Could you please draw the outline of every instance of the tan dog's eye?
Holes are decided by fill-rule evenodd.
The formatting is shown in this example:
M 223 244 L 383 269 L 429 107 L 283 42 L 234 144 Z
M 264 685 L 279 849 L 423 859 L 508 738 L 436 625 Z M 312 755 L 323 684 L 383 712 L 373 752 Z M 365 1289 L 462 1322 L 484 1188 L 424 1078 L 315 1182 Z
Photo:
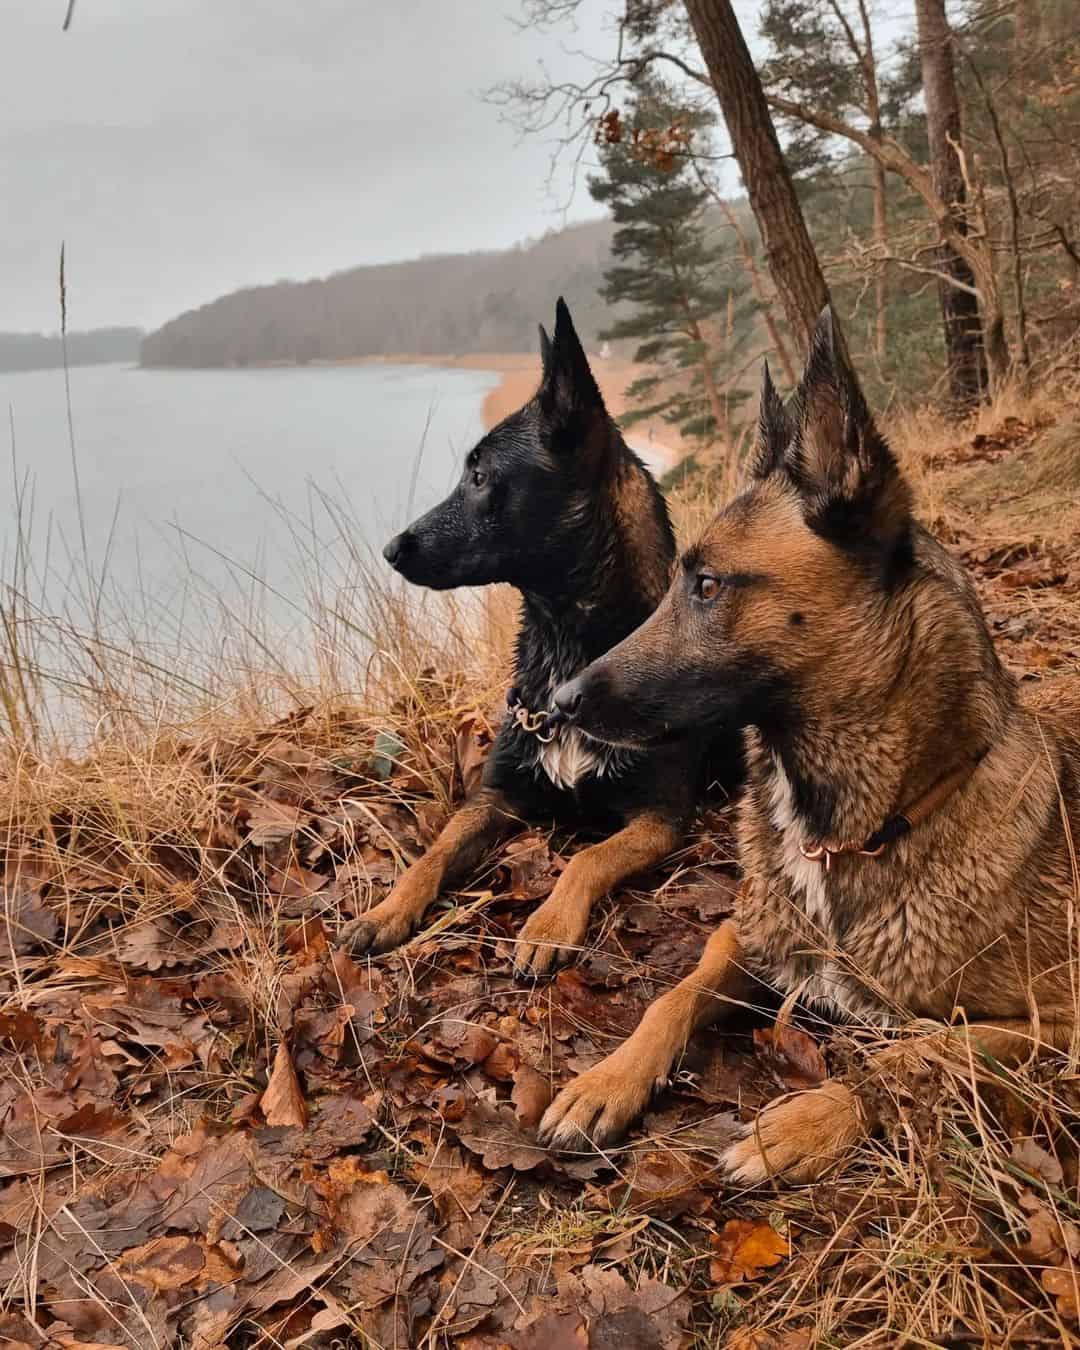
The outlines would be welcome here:
M 697 596 L 706 601 L 714 599 L 721 589 L 721 582 L 714 576 L 703 574 L 697 578 Z

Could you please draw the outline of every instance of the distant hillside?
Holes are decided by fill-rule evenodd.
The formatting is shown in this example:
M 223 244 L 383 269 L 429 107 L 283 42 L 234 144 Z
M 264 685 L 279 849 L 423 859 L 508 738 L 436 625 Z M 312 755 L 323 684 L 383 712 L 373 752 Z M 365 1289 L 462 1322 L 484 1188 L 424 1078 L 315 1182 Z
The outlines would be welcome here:
M 137 362 L 144 333 L 140 328 L 116 327 L 69 333 L 67 337 L 68 364 L 72 366 L 118 362 Z M 60 336 L 28 333 L 0 333 L 0 371 L 19 371 L 55 368 L 63 365 L 63 350 Z
M 146 366 L 229 366 L 268 362 L 300 362 L 407 353 L 442 355 L 476 352 L 518 352 L 535 350 L 537 321 L 552 321 L 555 297 L 565 294 L 585 342 L 591 344 L 610 317 L 598 295 L 601 273 L 608 260 L 613 227 L 608 220 L 574 226 L 506 251 L 434 256 L 407 262 L 354 268 L 316 281 L 278 283 L 234 292 L 172 320 L 143 340 L 141 359 Z

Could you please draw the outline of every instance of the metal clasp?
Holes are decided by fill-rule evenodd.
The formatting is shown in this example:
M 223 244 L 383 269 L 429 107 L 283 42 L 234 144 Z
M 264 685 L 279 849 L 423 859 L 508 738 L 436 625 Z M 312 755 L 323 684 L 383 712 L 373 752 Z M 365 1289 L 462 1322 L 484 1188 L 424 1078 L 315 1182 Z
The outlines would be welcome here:
M 508 706 L 514 721 L 524 732 L 535 736 L 543 744 L 551 743 L 557 733 L 557 728 L 553 726 L 544 734 L 554 715 L 554 710 L 540 711 L 531 711 L 519 702 L 512 702 Z
M 867 849 L 855 841 L 847 841 L 835 847 L 830 847 L 822 842 L 811 846 L 802 841 L 799 846 L 800 853 L 808 861 L 823 863 L 826 871 L 830 870 L 833 857 L 843 854 L 853 854 L 866 857 L 877 858 L 884 853 L 887 844 L 883 843 L 874 849 Z

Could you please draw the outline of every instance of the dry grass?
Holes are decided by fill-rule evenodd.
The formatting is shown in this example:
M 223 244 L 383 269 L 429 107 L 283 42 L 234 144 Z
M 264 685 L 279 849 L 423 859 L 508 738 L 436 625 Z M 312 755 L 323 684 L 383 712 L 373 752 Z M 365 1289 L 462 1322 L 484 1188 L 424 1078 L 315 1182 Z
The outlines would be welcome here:
M 487 605 L 412 595 L 343 543 L 337 571 L 309 577 L 307 633 L 284 662 L 276 636 L 223 604 L 230 632 L 183 649 L 151 646 L 140 632 L 43 612 L 31 599 L 30 540 L 23 539 L 0 610 L 4 896 L 0 1042 L 8 1078 L 26 1091 L 73 1092 L 60 1069 L 94 1000 L 183 978 L 247 992 L 246 1022 L 223 1022 L 213 1048 L 184 1057 L 167 1038 L 143 1060 L 122 1035 L 95 1054 L 118 1067 L 118 1103 L 138 1125 L 126 1154 L 86 1133 L 29 1166 L 12 1161 L 19 1133 L 7 1135 L 0 1235 L 9 1253 L 4 1308 L 32 1310 L 34 1323 L 5 1321 L 0 1333 L 62 1344 L 160 1342 L 167 1319 L 151 1324 L 145 1284 L 125 1283 L 136 1318 L 87 1282 L 84 1298 L 101 1316 L 49 1304 L 57 1277 L 40 1275 L 59 1212 L 151 1169 L 200 1119 L 252 1121 L 240 1108 L 265 1089 L 277 1046 L 296 1040 L 298 962 L 313 918 L 330 929 L 385 891 L 389 876 L 429 837 L 461 791 L 462 739 L 497 716 L 515 607 L 507 594 Z M 528 1308 L 547 1275 L 573 1280 L 581 1265 L 690 1291 L 680 1344 L 756 1347 L 1077 1344 L 1080 1082 L 1075 1056 L 1052 1056 L 1011 1071 L 991 1062 L 922 1064 L 920 1076 L 882 1085 L 883 1132 L 840 1172 L 813 1188 L 738 1195 L 714 1174 L 721 1145 L 693 1133 L 721 1095 L 701 1095 L 712 1068 L 684 1082 L 682 1112 L 653 1115 L 645 1139 L 613 1154 L 615 1184 L 501 1169 L 472 1226 L 442 1209 L 433 1185 L 417 1180 L 420 1116 L 388 1104 L 359 1158 L 437 1210 L 454 1301 L 421 1325 L 423 1344 L 536 1344 L 468 1322 L 464 1292 L 480 1253 L 499 1252 L 496 1304 Z M 1061 395 L 1006 399 L 962 427 L 924 410 L 890 428 L 926 516 L 973 564 L 1008 661 L 1047 674 L 1077 674 L 1080 562 L 1080 406 Z M 363 976 L 380 998 L 379 1061 L 360 1053 L 352 1076 L 388 1072 L 465 1001 L 469 982 L 496 991 L 502 1022 L 462 1010 L 467 1023 L 527 1037 L 552 1016 L 551 994 L 514 991 L 499 960 L 501 895 L 516 927 L 523 910 L 493 861 L 474 886 L 438 910 L 424 939 Z M 583 959 L 604 981 L 558 988 L 570 1048 L 587 1058 L 583 1035 L 609 1045 L 622 1033 L 601 1022 L 608 990 L 628 1015 L 684 968 L 709 924 L 669 906 L 684 877 L 677 866 L 661 892 L 635 900 L 643 925 L 636 945 L 616 904 L 607 905 Z M 791 1258 L 736 1288 L 717 1288 L 709 1273 L 709 1234 L 733 1216 L 772 1224 L 790 1244 Z M 276 1307 L 199 1330 L 197 1345 L 282 1342 L 312 1331 L 307 1283 Z M 730 1103 L 753 1104 L 761 1066 L 739 1046 L 721 1053 Z M 816 1027 L 840 1072 L 859 1075 L 871 1036 Z M 367 1345 L 395 1343 L 361 1303 L 344 1308 L 333 1334 Z M 675 512 L 684 538 L 711 512 L 730 484 L 679 493 Z M 1062 559 L 1070 584 L 1003 585 L 1015 560 Z M 305 808 L 279 835 L 266 801 L 290 810 L 303 778 Z M 681 862 L 687 868 L 724 865 L 700 843 Z M 424 1116 L 441 1141 L 453 1112 Z M 294 1245 L 282 1259 L 291 1269 L 311 1269 Z M 313 876 L 334 882 L 304 898 Z M 41 919 L 34 894 L 59 922 Z

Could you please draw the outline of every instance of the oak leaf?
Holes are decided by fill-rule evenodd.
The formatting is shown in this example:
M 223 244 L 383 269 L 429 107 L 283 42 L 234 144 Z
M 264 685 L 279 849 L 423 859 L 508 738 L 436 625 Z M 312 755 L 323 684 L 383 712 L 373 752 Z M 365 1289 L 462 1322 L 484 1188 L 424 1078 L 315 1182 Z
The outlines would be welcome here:
M 787 1239 L 767 1222 L 733 1219 L 728 1221 L 720 1232 L 712 1236 L 711 1244 L 715 1253 L 710 1264 L 710 1276 L 716 1284 L 725 1285 L 736 1284 L 757 1279 L 768 1269 L 778 1264 L 790 1255 L 790 1245 Z

